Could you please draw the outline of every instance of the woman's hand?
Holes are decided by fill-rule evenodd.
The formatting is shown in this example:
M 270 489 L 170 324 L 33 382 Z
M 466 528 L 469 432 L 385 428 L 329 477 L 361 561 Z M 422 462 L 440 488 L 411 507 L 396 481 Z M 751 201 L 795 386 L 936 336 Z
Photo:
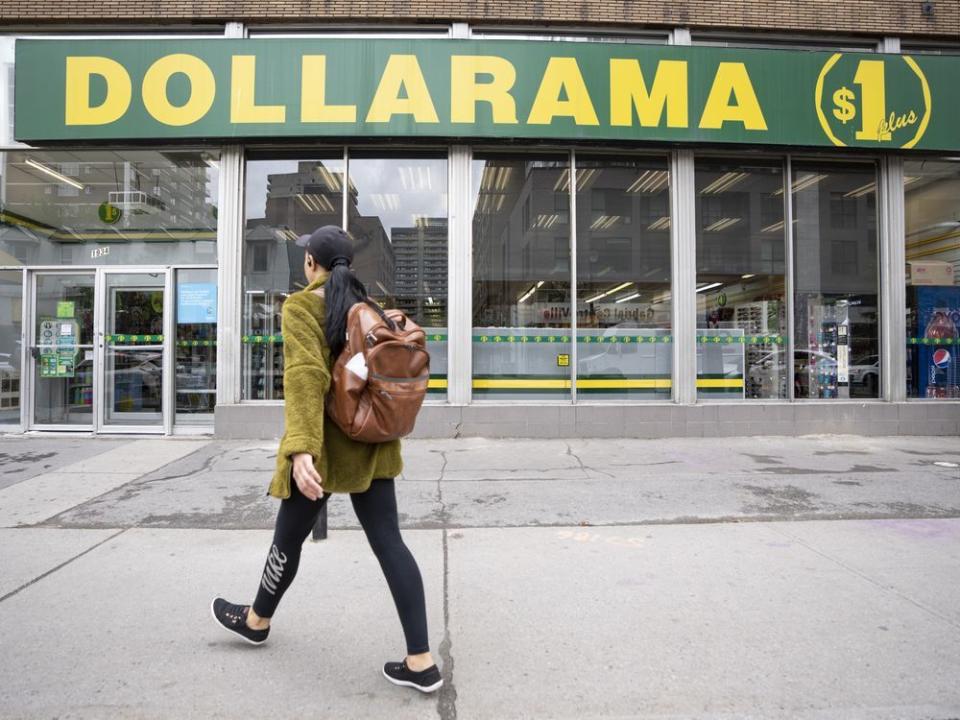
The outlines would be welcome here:
M 301 493 L 309 499 L 315 501 L 319 499 L 323 492 L 321 477 L 315 468 L 312 455 L 308 453 L 299 453 L 292 456 L 293 466 L 293 476 Z

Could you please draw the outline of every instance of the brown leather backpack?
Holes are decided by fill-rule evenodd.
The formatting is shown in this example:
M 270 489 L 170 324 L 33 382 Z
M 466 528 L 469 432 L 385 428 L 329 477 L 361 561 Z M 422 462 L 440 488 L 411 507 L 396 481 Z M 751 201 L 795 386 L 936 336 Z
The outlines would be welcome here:
M 328 415 L 351 439 L 371 443 L 387 442 L 409 434 L 414 428 L 416 417 L 426 395 L 429 378 L 429 358 L 424 331 L 401 311 L 394 309 L 383 311 L 386 319 L 369 304 L 361 302 L 353 305 L 348 312 L 346 345 L 335 362 L 332 372 L 332 384 L 325 403 Z

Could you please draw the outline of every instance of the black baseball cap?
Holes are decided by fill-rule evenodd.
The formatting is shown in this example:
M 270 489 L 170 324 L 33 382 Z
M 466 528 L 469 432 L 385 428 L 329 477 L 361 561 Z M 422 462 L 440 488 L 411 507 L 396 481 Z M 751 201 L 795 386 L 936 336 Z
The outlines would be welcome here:
M 336 264 L 351 264 L 354 256 L 353 244 L 348 234 L 341 227 L 334 225 L 327 225 L 319 228 L 307 235 L 302 235 L 296 240 L 296 245 L 306 248 L 313 258 L 323 267 L 329 270 Z

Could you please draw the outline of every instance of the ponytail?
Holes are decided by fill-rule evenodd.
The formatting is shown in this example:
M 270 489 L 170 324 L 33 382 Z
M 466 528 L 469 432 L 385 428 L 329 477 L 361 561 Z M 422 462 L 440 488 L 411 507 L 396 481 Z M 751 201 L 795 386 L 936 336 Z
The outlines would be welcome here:
M 332 358 L 337 359 L 346 344 L 346 329 L 348 312 L 353 305 L 359 302 L 363 302 L 371 306 L 393 328 L 394 324 L 385 314 L 377 303 L 369 299 L 364 285 L 356 276 L 346 263 L 336 263 L 330 270 L 324 289 L 326 311 L 325 334 Z

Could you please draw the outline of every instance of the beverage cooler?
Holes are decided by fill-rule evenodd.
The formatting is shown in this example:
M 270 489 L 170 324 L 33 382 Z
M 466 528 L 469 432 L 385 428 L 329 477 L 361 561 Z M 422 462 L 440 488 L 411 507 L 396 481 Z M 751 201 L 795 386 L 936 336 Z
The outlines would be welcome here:
M 907 286 L 908 336 L 908 396 L 920 398 L 960 399 L 960 363 L 957 356 L 960 352 L 960 286 Z

